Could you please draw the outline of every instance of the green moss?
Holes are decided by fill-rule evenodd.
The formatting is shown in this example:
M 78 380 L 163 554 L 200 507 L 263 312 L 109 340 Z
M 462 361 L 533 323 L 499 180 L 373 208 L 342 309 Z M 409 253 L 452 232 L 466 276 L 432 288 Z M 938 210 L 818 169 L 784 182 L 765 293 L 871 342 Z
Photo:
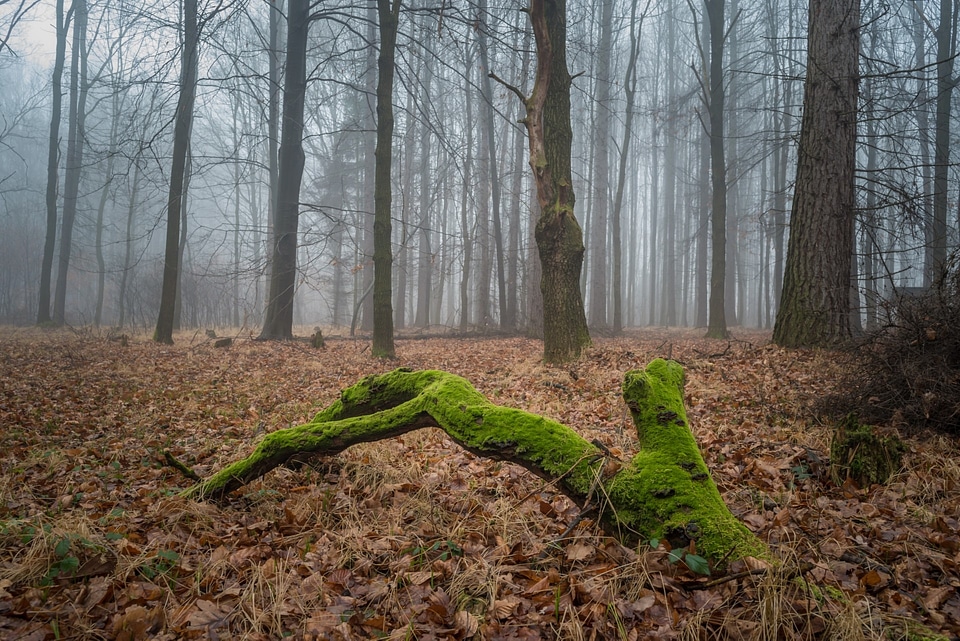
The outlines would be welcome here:
M 831 443 L 831 473 L 835 482 L 840 485 L 846 478 L 851 478 L 861 487 L 884 483 L 900 469 L 905 448 L 902 442 L 896 437 L 886 437 L 877 435 L 873 427 L 859 423 L 855 415 L 850 414 L 837 425 Z
M 629 505 L 630 519 L 618 509 L 618 519 L 635 530 L 637 535 L 645 539 L 658 538 L 670 540 L 672 547 L 685 547 L 694 539 L 699 554 L 715 560 L 748 556 L 771 558 L 767 547 L 729 512 L 711 478 L 689 427 L 683 401 L 684 376 L 682 367 L 677 362 L 655 359 L 644 371 L 634 370 L 624 376 L 623 395 L 634 421 L 642 449 L 627 468 L 611 481 L 610 490 L 614 505 Z
M 950 637 L 936 632 L 917 622 L 908 620 L 902 621 L 902 630 L 897 630 L 904 636 L 895 636 L 891 633 L 887 634 L 892 639 L 902 639 L 906 641 L 950 641 Z
M 185 496 L 222 495 L 301 455 L 316 453 L 334 454 L 356 443 L 378 440 L 428 426 L 437 426 L 467 449 L 492 458 L 513 461 L 543 477 L 554 480 L 563 491 L 580 503 L 587 501 L 605 462 L 602 452 L 571 429 L 551 419 L 519 410 L 494 405 L 462 377 L 436 370 L 414 372 L 400 369 L 381 375 L 368 377 L 342 392 L 339 400 L 315 416 L 310 423 L 266 435 L 250 456 L 227 467 L 205 481 L 184 492 Z M 658 538 L 669 540 L 674 547 L 685 547 L 695 540 L 698 554 L 718 564 L 744 556 L 770 557 L 766 547 L 726 509 L 690 432 L 682 399 L 683 371 L 678 364 L 657 359 L 644 371 L 628 372 L 623 385 L 624 397 L 633 415 L 642 450 L 610 478 L 603 479 L 603 490 L 592 498 L 608 497 L 600 518 L 608 531 L 630 541 Z

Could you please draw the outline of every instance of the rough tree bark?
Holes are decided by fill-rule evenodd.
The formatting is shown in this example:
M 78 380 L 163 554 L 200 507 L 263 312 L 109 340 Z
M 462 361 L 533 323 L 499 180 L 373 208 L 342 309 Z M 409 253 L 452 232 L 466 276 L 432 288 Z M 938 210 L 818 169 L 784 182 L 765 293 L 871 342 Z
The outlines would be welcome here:
M 467 450 L 486 457 L 513 462 L 548 480 L 581 506 L 595 509 L 606 532 L 626 542 L 667 539 L 675 550 L 695 543 L 697 552 L 719 565 L 746 556 L 769 557 L 769 551 L 725 506 L 690 432 L 683 402 L 683 370 L 678 363 L 656 359 L 644 370 L 626 372 L 622 392 L 634 420 L 642 450 L 629 461 L 617 461 L 568 427 L 542 416 L 492 404 L 465 379 L 445 372 L 399 370 L 366 378 L 341 393 L 340 399 L 305 424 L 268 434 L 251 454 L 183 492 L 187 498 L 220 497 L 282 465 L 294 463 L 319 454 L 335 454 L 355 444 L 393 437 L 424 427 L 439 427 Z
M 577 359 L 590 340 L 579 282 L 584 256 L 583 232 L 574 214 L 575 197 L 572 180 L 571 157 L 572 135 L 570 116 L 570 77 L 566 62 L 566 0 L 532 0 L 529 12 L 536 44 L 537 60 L 534 88 L 528 98 L 520 90 L 492 76 L 514 92 L 524 103 L 527 114 L 523 121 L 527 130 L 530 149 L 529 160 L 533 173 L 540 211 L 535 230 L 541 268 L 540 289 L 542 294 L 544 362 L 558 364 Z
M 860 0 L 810 0 L 807 73 L 804 86 L 804 105 L 798 152 L 797 170 L 782 295 L 773 334 L 773 341 L 783 347 L 826 346 L 846 340 L 850 335 L 850 279 L 854 237 L 855 177 L 859 60 Z

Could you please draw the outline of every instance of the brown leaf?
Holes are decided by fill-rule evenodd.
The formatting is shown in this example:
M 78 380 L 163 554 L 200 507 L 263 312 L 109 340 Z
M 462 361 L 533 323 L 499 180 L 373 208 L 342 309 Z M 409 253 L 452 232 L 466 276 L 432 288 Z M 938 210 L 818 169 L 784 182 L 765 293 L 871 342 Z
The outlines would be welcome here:
M 596 550 L 595 546 L 581 543 L 572 543 L 565 548 L 566 559 L 573 561 L 576 561 L 585 559 L 595 554 Z
M 474 636 L 478 631 L 480 622 L 476 616 L 464 610 L 458 610 L 454 616 L 454 625 L 456 629 L 463 636 L 460 638 L 469 638 Z

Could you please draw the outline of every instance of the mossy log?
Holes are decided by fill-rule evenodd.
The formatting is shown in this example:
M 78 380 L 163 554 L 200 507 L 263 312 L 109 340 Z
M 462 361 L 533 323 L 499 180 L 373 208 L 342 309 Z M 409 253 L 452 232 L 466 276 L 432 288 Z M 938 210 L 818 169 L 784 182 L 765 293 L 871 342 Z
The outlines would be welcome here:
M 250 455 L 183 492 L 186 497 L 220 497 L 280 466 L 316 454 L 335 454 L 355 444 L 388 438 L 426 427 L 439 427 L 466 449 L 481 456 L 513 462 L 550 481 L 579 505 L 596 506 L 603 529 L 626 542 L 668 540 L 673 548 L 688 548 L 693 541 L 698 554 L 720 565 L 747 556 L 770 558 L 768 548 L 728 511 L 709 473 L 689 428 L 682 398 L 683 370 L 678 363 L 656 359 L 644 370 L 626 373 L 622 393 L 633 417 L 642 449 L 630 462 L 619 462 L 563 424 L 538 415 L 492 404 L 464 378 L 442 371 L 412 371 L 401 369 L 382 375 L 371 376 L 342 391 L 340 399 L 305 424 L 268 434 Z

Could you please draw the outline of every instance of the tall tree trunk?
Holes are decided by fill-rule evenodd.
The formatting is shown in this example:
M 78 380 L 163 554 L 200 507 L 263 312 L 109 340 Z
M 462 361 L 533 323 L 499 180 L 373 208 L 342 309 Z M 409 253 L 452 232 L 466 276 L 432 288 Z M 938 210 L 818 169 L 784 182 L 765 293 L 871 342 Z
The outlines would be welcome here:
M 396 44 L 401 0 L 381 0 L 377 0 L 380 37 L 380 50 L 378 60 L 377 106 L 377 130 L 375 188 L 374 255 L 374 318 L 372 352 L 374 356 L 384 358 L 395 358 L 395 352 L 393 332 L 392 287 L 391 211 L 392 203 L 391 175 L 392 157 L 392 143 L 394 120 L 392 103 Z
M 101 190 L 95 226 L 95 251 L 97 266 L 97 293 L 94 320 L 94 326 L 99 328 L 101 324 L 104 300 L 105 281 L 106 269 L 103 246 L 104 215 L 111 186 L 114 178 L 113 171 L 114 157 L 115 159 L 116 125 L 119 116 L 115 113 L 114 122 L 112 126 L 110 152 L 107 160 L 105 184 Z
M 915 66 L 917 78 L 917 100 L 918 108 L 914 109 L 918 134 L 919 151 L 922 168 L 921 203 L 921 216 L 925 247 L 923 285 L 928 287 L 931 283 L 932 265 L 932 226 L 933 206 L 931 196 L 932 175 L 930 145 L 930 133 L 929 114 L 926 107 L 929 99 L 924 16 L 921 3 L 913 3 L 915 9 L 912 25 L 912 32 L 915 50 Z
M 128 305 L 127 296 L 127 290 L 130 272 L 133 267 L 132 261 L 133 245 L 133 234 L 141 169 L 138 160 L 134 158 L 134 169 L 130 197 L 127 211 L 124 247 L 124 259 L 120 285 L 118 294 L 119 310 L 118 326 L 123 329 Z
M 280 79 L 281 75 L 280 32 L 284 0 L 269 0 L 268 42 L 268 108 L 267 131 L 267 165 L 269 181 L 269 198 L 266 236 L 267 240 L 266 263 L 266 287 L 269 296 L 269 279 L 272 272 L 271 263 L 274 251 L 275 236 L 274 231 L 276 224 L 279 187 L 279 165 L 278 152 L 280 132 L 279 124 L 281 88 Z
M 710 238 L 711 204 L 712 191 L 709 177 L 711 173 L 711 145 L 709 131 L 704 127 L 700 127 L 700 140 L 698 153 L 699 163 L 698 169 L 699 181 L 697 230 L 696 235 L 695 316 L 694 325 L 699 328 L 708 326 L 709 293 L 708 284 L 708 262 Z M 704 20 L 702 25 L 703 41 L 709 41 L 709 20 Z
M 953 0 L 940 0 L 940 21 L 936 31 L 937 51 L 937 84 L 936 117 L 934 147 L 934 170 L 933 215 L 928 244 L 929 250 L 926 257 L 926 278 L 931 281 L 937 277 L 946 263 L 947 249 L 947 215 L 950 165 L 950 125 L 952 109 L 951 98 L 956 81 L 953 76 L 954 63 L 956 52 L 956 22 L 955 9 Z
M 636 14 L 638 2 L 631 3 L 630 30 L 630 48 L 624 80 L 624 87 L 626 98 L 626 108 L 622 142 L 621 140 L 615 198 L 611 214 L 613 254 L 613 312 L 612 327 L 615 334 L 620 334 L 623 329 L 622 236 L 621 228 L 623 203 L 626 181 L 626 172 L 633 132 L 633 124 L 637 79 L 636 68 L 643 23 L 650 4 L 649 0 L 638 22 Z
M 361 326 L 364 331 L 372 332 L 374 311 L 372 291 L 374 286 L 374 269 L 373 265 L 374 247 L 376 148 L 376 94 L 378 73 L 377 66 L 377 50 L 373 47 L 367 47 L 363 80 L 366 110 L 364 112 L 366 117 L 362 139 L 363 167 L 363 194 L 361 200 L 363 223 L 362 266 L 362 297 L 360 305 Z M 367 29 L 366 36 L 369 43 L 376 39 L 377 25 L 377 3 L 367 2 Z
M 774 329 L 774 340 L 778 345 L 791 347 L 830 345 L 846 339 L 850 336 L 849 296 L 854 215 L 854 182 L 858 87 L 860 0 L 811 0 L 809 13 L 808 60 L 796 179 L 782 298 Z
M 500 326 L 505 327 L 504 318 L 507 306 L 505 274 L 505 262 L 501 215 L 501 187 L 497 155 L 493 103 L 493 93 L 491 85 L 489 59 L 487 45 L 486 25 L 481 25 L 477 32 L 481 65 L 481 86 L 484 97 L 482 108 L 484 113 L 484 121 L 487 161 L 487 168 L 491 190 L 493 232 L 495 251 Z M 481 0 L 478 10 L 482 17 L 487 13 L 486 0 Z
M 304 105 L 306 86 L 306 53 L 309 25 L 310 0 L 288 0 L 287 40 L 283 100 L 283 123 L 279 153 L 279 169 L 276 217 L 274 223 L 273 252 L 271 262 L 271 273 L 264 322 L 259 338 L 266 340 L 293 339 L 293 318 L 297 263 L 297 243 L 299 219 L 299 202 L 304 163 L 303 140 Z
M 601 0 L 600 36 L 597 51 L 596 88 L 595 151 L 593 159 L 593 226 L 589 253 L 590 275 L 589 324 L 593 327 L 606 328 L 608 324 L 607 310 L 609 294 L 607 282 L 607 271 L 610 265 L 606 250 L 607 242 L 608 219 L 614 216 L 609 211 L 609 144 L 611 133 L 611 83 L 613 12 L 614 0 Z M 616 242 L 614 252 L 619 252 Z M 619 220 L 613 224 L 619 228 Z M 634 15 L 636 10 L 634 2 Z
M 473 127 L 467 127 L 464 151 L 465 157 L 462 179 L 460 217 L 461 237 L 463 244 L 463 264 L 460 287 L 460 331 L 466 330 L 471 323 L 470 304 L 470 281 L 473 259 L 473 236 L 468 217 L 471 190 L 473 150 Z M 470 65 L 468 64 L 464 76 L 464 94 L 466 117 L 466 122 L 473 122 L 473 108 Z M 467 56 L 469 61 L 470 45 L 467 44 Z
M 52 269 L 56 244 L 58 213 L 57 207 L 59 154 L 59 135 L 62 107 L 62 77 L 65 61 L 68 24 L 64 12 L 64 0 L 56 0 L 56 47 L 52 86 L 52 108 L 49 136 L 46 194 L 46 228 L 44 250 L 41 267 L 37 324 L 50 323 L 52 319 L 50 309 Z
M 575 197 L 571 171 L 570 78 L 566 63 L 566 0 L 532 0 L 530 8 L 530 15 L 537 47 L 537 67 L 534 86 L 531 96 L 525 100 L 527 115 L 525 120 L 530 147 L 530 163 L 536 184 L 540 213 L 535 232 L 541 265 L 541 289 L 543 297 L 544 359 L 547 363 L 561 363 L 577 359 L 590 340 L 579 283 L 584 251 L 582 230 L 574 214 Z
M 175 315 L 175 308 L 180 268 L 180 224 L 184 179 L 195 97 L 198 59 L 198 31 L 197 0 L 183 0 L 183 26 L 184 38 L 181 59 L 181 73 L 178 102 L 175 119 L 173 153 L 167 204 L 167 219 L 163 279 L 158 319 L 153 338 L 157 342 L 172 344 Z
M 63 325 L 65 321 L 66 293 L 73 234 L 78 204 L 84 144 L 87 86 L 87 59 L 86 50 L 87 8 L 85 0 L 74 0 L 72 7 L 74 26 L 71 59 L 71 77 L 68 114 L 68 143 L 64 187 L 64 200 L 60 236 L 57 277 L 54 296 L 53 321 L 56 325 Z
M 433 193 L 431 186 L 431 135 L 429 123 L 425 123 L 420 140 L 420 163 L 418 219 L 418 256 L 417 303 L 414 323 L 417 327 L 427 328 L 430 324 L 432 281 L 434 265 L 431 241 L 431 228 L 433 221 L 431 214 L 431 197 Z M 425 26 L 421 31 L 423 39 L 426 60 L 421 78 L 422 89 L 421 104 L 427 105 L 431 103 L 431 89 L 433 73 L 432 66 L 433 54 L 429 51 L 431 29 Z M 425 107 L 424 113 L 430 114 Z
M 188 249 L 187 218 L 192 168 L 192 158 L 190 146 L 188 141 L 182 191 L 180 212 L 180 221 L 177 262 L 179 266 L 177 278 L 173 326 L 174 331 L 179 331 L 182 327 L 183 289 L 184 256 Z
M 712 235 L 712 261 L 708 327 L 707 336 L 714 338 L 725 338 L 728 334 L 725 313 L 726 232 L 726 167 L 724 153 L 724 97 L 723 74 L 724 0 L 704 0 L 710 25 L 710 100 L 709 104 L 710 124 L 712 199 L 711 229 Z

